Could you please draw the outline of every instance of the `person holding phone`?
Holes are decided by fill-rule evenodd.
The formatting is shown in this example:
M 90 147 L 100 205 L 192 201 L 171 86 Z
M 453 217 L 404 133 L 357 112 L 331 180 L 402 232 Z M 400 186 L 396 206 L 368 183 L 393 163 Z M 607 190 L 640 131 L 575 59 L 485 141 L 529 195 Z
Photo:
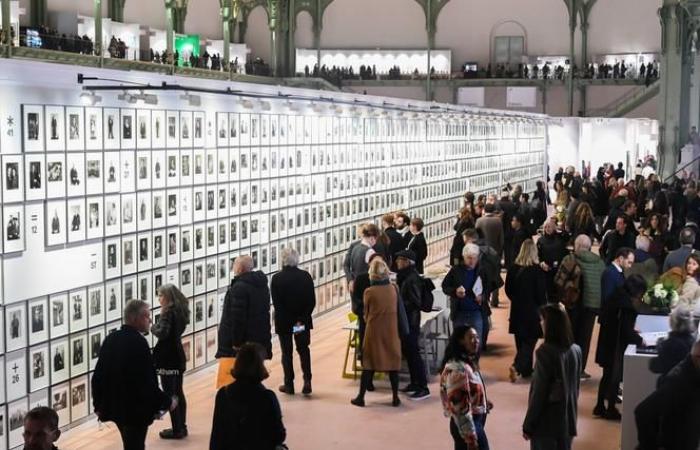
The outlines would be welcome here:
M 274 313 L 275 328 L 278 335 L 282 354 L 282 362 L 284 374 L 284 384 L 279 387 L 279 391 L 290 395 L 294 394 L 293 341 L 300 357 L 304 380 L 302 393 L 309 396 L 312 392 L 311 380 L 310 331 L 313 327 L 312 314 L 316 304 L 314 283 L 311 275 L 307 272 L 298 268 L 299 256 L 296 250 L 290 247 L 285 247 L 281 252 L 282 270 L 273 276 L 271 282 L 271 294 L 275 312 Z

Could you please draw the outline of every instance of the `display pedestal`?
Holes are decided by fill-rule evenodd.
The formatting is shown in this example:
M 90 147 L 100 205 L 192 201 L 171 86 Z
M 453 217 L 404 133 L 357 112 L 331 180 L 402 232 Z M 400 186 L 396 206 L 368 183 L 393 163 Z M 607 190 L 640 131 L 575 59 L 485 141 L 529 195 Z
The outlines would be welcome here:
M 658 375 L 653 373 L 649 369 L 649 361 L 657 355 L 637 354 L 637 346 L 629 345 L 624 353 L 623 388 L 622 437 L 621 450 L 635 450 L 638 442 L 634 411 L 639 404 L 649 395 L 655 391 Z M 653 336 L 657 333 L 664 333 L 668 331 L 668 316 L 639 315 L 635 326 L 642 335 Z M 647 342 L 651 345 L 656 342 Z

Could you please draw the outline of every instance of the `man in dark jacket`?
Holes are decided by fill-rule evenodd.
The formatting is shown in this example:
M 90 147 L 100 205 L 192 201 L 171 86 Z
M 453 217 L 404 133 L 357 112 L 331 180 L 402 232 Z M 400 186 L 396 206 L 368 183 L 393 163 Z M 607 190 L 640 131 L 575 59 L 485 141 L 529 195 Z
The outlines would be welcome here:
M 679 450 L 696 450 L 700 443 L 700 382 L 700 342 L 696 342 L 690 354 L 667 375 L 659 388 L 636 407 L 635 414 L 640 450 L 656 450 L 660 448 Z
M 396 271 L 395 259 L 398 252 L 405 249 L 405 242 L 402 236 L 394 227 L 394 214 L 385 214 L 382 218 L 382 226 L 385 234 L 389 239 L 390 243 L 388 253 L 390 257 L 390 262 L 392 270 Z
M 40 406 L 29 411 L 25 417 L 23 437 L 24 441 L 24 450 L 58 450 L 54 443 L 59 439 L 61 432 L 58 427 L 59 423 L 59 419 L 57 413 L 51 408 L 44 406 Z
M 635 248 L 635 235 L 629 231 L 626 216 L 623 215 L 616 218 L 615 231 L 609 231 L 604 237 L 601 244 L 599 254 L 603 257 L 607 264 L 610 264 L 616 256 L 617 252 L 620 248 Z
M 617 250 L 615 257 L 606 268 L 602 275 L 601 282 L 601 308 L 604 308 L 611 298 L 617 288 L 621 287 L 624 283 L 625 279 L 624 271 L 629 270 L 634 262 L 634 253 L 632 249 L 628 247 L 624 247 Z
M 279 388 L 280 392 L 292 395 L 294 394 L 293 340 L 300 358 L 304 380 L 303 395 L 310 395 L 312 391 L 311 383 L 312 375 L 311 371 L 310 342 L 310 330 L 313 329 L 312 314 L 316 304 L 314 283 L 311 275 L 307 272 L 298 268 L 299 256 L 295 249 L 287 247 L 281 252 L 282 270 L 273 276 L 271 283 L 271 289 L 272 299 L 275 310 L 274 319 L 276 332 L 279 337 L 284 375 L 284 384 Z
M 270 315 L 270 294 L 267 284 L 267 278 L 262 271 L 253 271 L 254 267 L 253 259 L 248 254 L 237 258 L 234 263 L 234 277 L 224 300 L 223 310 L 218 331 L 218 349 L 215 358 L 228 357 L 235 357 L 239 347 L 246 342 L 254 342 L 259 344 L 265 349 L 267 359 L 272 359 L 272 353 Z
M 409 239 L 405 250 L 411 250 L 415 255 L 415 267 L 419 274 L 424 274 L 424 262 L 427 257 L 428 251 L 427 243 L 424 235 L 422 231 L 424 224 L 423 220 L 419 218 L 413 218 L 410 224 Z
M 525 240 L 531 237 L 523 226 L 523 217 L 519 214 L 515 214 L 511 220 L 511 229 L 512 231 L 510 245 L 507 244 L 505 257 L 506 267 L 508 270 L 513 266 L 522 245 Z
M 119 429 L 125 450 L 143 450 L 148 429 L 159 411 L 172 410 L 177 406 L 177 401 L 167 396 L 159 387 L 149 345 L 142 335 L 149 331 L 151 322 L 149 304 L 140 300 L 130 300 L 124 309 L 124 324 L 121 329 L 107 336 L 101 347 L 97 364 L 92 379 L 93 406 L 99 421 L 114 421 Z
M 430 397 L 427 380 L 425 367 L 419 351 L 419 340 L 421 328 L 421 302 L 423 283 L 416 268 L 416 254 L 412 251 L 407 250 L 397 253 L 397 282 L 399 286 L 401 299 L 404 303 L 407 315 L 410 333 L 402 338 L 402 350 L 408 364 L 410 375 L 410 383 L 402 391 L 410 394 L 411 400 L 421 400 Z
M 486 245 L 490 247 L 497 253 L 499 262 L 503 254 L 504 244 L 504 231 L 503 224 L 499 216 L 495 212 L 494 204 L 486 204 L 484 208 L 485 215 L 476 220 L 475 228 L 484 241 Z M 498 307 L 499 302 L 498 297 L 499 289 L 492 290 L 491 306 Z

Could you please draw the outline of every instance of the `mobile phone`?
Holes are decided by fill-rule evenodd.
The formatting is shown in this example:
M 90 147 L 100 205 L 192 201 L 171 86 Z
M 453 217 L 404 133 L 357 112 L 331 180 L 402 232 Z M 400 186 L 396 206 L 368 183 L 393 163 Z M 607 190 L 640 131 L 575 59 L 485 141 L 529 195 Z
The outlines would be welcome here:
M 301 324 L 302 325 L 294 325 L 292 329 L 294 335 L 302 332 L 305 331 L 305 325 Z

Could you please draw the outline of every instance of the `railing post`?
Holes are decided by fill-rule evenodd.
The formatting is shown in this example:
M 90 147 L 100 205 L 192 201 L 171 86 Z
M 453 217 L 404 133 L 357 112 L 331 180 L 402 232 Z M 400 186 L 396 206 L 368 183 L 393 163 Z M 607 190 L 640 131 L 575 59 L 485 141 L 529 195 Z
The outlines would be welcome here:
M 104 66 L 103 65 L 103 48 L 102 21 L 102 0 L 94 0 L 94 21 L 95 43 L 95 50 L 96 54 L 100 56 L 100 67 Z
M 2 0 L 2 6 L 1 4 L 2 12 L 2 35 L 3 39 L 2 44 L 5 48 L 5 56 L 9 58 L 11 55 L 12 41 L 11 16 L 11 9 L 10 0 Z

